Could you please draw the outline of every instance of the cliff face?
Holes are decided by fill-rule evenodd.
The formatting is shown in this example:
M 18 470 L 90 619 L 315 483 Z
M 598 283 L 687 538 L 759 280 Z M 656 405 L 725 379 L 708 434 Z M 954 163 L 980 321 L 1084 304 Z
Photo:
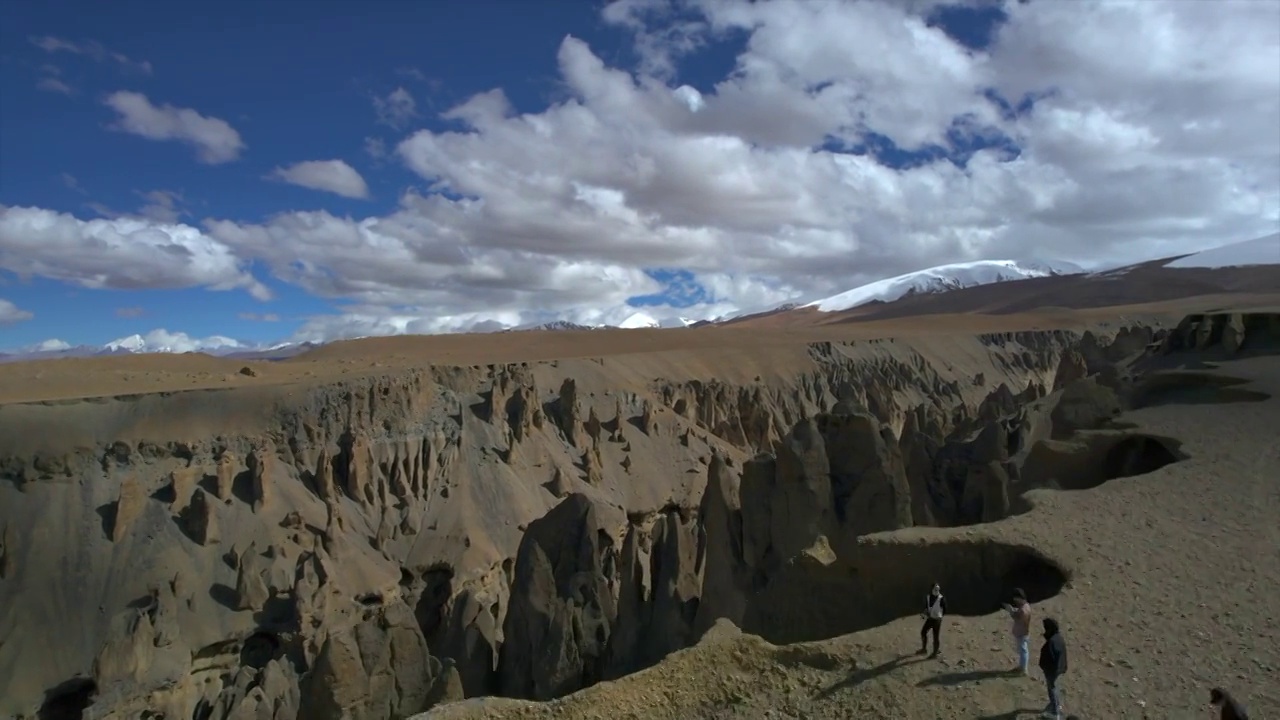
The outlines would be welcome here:
M 92 702 L 96 718 L 265 718 L 400 718 L 448 699 L 494 693 L 546 699 L 644 667 L 691 643 L 722 617 L 772 639 L 802 638 L 878 620 L 886 612 L 864 586 L 841 588 L 869 608 L 833 624 L 787 615 L 794 594 L 834 587 L 830 556 L 852 557 L 867 574 L 893 560 L 863 546 L 866 534 L 916 525 L 954 525 L 993 520 L 1017 511 L 1022 487 L 1054 481 L 1034 450 L 1068 426 L 1103 423 L 1124 379 L 1124 365 L 1159 337 L 1152 328 L 1134 327 L 1108 333 L 1030 332 L 930 341 L 891 340 L 808 345 L 783 368 L 746 357 L 723 372 L 679 358 L 580 360 L 408 371 L 326 385 L 195 392 L 0 407 L 0 652 L 0 715 L 70 717 Z M 1197 333 L 1182 327 L 1170 337 L 1193 343 Z M 972 562 L 959 547 L 942 564 Z

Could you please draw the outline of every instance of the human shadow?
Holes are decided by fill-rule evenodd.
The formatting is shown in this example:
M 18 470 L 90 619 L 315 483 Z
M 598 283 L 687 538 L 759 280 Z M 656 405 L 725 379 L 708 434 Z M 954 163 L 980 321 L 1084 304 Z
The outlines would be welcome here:
M 990 679 L 1016 677 L 1022 674 L 1020 670 L 977 670 L 973 671 L 942 673 L 918 682 L 916 687 L 941 686 L 954 686 L 972 682 L 979 682 Z
M 1043 712 L 1043 708 L 1020 708 L 1008 712 L 989 715 L 976 716 L 972 720 L 1014 720 L 1025 717 L 1041 717 Z M 1065 716 L 1066 720 L 1082 720 L 1078 715 L 1070 714 Z
M 908 654 L 899 656 L 877 666 L 869 668 L 856 670 L 846 678 L 820 691 L 815 695 L 813 699 L 825 699 L 843 690 L 855 687 L 865 682 L 882 676 L 902 667 L 925 660 L 927 657 L 917 654 Z

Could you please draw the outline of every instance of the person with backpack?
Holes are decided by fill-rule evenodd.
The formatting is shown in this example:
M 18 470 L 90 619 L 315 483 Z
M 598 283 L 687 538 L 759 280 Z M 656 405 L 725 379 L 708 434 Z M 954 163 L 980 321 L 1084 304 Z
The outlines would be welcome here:
M 935 583 L 926 598 L 925 611 L 922 615 L 924 622 L 920 632 L 921 642 L 920 654 L 926 654 L 928 647 L 928 634 L 932 631 L 933 643 L 933 652 L 931 657 L 937 657 L 940 653 L 940 631 L 942 618 L 946 612 L 946 600 L 941 592 L 940 584 Z
M 1049 702 L 1042 717 L 1062 720 L 1062 706 L 1058 681 L 1068 670 L 1067 651 L 1065 641 L 1056 620 L 1052 618 L 1044 618 L 1043 623 L 1045 641 L 1040 651 L 1039 666 L 1044 675 L 1048 694 Z
M 1012 631 L 1018 656 L 1018 666 L 1016 670 L 1024 674 L 1028 674 L 1029 660 L 1029 639 L 1031 623 L 1031 606 L 1027 600 L 1025 593 L 1021 588 L 1014 588 L 1012 604 L 1001 605 L 1012 616 Z

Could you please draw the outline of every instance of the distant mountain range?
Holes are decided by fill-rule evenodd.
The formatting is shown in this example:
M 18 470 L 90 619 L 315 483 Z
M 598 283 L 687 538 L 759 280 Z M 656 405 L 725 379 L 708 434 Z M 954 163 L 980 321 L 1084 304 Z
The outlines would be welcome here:
M 595 325 L 581 324 L 560 320 L 534 325 L 510 328 L 501 332 L 508 332 L 542 330 L 561 331 L 580 331 L 587 330 L 610 329 L 679 328 L 695 326 L 700 321 L 683 318 L 674 318 L 659 320 L 642 311 L 638 311 L 629 316 L 617 325 Z
M 168 353 L 179 354 L 196 352 L 212 356 L 256 360 L 280 360 L 297 355 L 322 345 L 310 342 L 277 344 L 265 347 L 255 347 L 234 341 L 230 343 L 205 345 L 198 341 L 195 347 L 175 347 L 171 345 L 149 342 L 141 336 L 134 335 L 110 342 L 102 346 L 79 345 L 73 346 L 46 343 L 30 348 L 0 354 L 0 363 L 28 360 L 63 358 L 76 358 L 156 353 Z
M 1005 260 L 986 260 L 944 265 L 913 272 L 867 284 L 802 306 L 815 308 L 822 312 L 837 312 L 874 302 L 892 302 L 912 295 L 940 293 L 968 287 L 1043 277 L 1085 273 L 1080 266 L 1064 262 L 1053 263 Z
M 737 323 L 796 312 L 839 313 L 863 306 L 884 305 L 910 299 L 1005 283 L 1069 276 L 1108 279 L 1165 268 L 1198 271 L 1235 267 L 1280 265 L 1280 232 L 1269 236 L 1189 254 L 1091 273 L 1072 263 L 1057 261 L 987 260 L 943 265 L 880 280 L 804 304 L 788 303 L 760 312 L 740 312 L 709 319 L 670 318 L 659 319 L 640 309 L 616 325 L 584 325 L 561 320 L 528 326 L 509 328 L 502 332 L 543 331 L 579 331 L 603 329 L 688 328 Z M 143 335 L 133 335 L 98 346 L 70 346 L 59 341 L 47 341 L 36 346 L 0 354 L 0 363 L 24 360 L 130 354 L 200 352 L 208 355 L 255 360 L 280 360 L 320 347 L 321 343 L 279 343 L 268 346 L 256 345 L 221 336 L 195 339 L 159 330 Z

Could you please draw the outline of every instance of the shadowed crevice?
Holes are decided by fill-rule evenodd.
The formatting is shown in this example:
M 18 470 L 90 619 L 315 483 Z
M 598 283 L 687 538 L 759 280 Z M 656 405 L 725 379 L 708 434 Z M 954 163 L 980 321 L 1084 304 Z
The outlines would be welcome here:
M 1071 578 L 1066 569 L 1032 548 L 986 540 L 946 540 L 926 543 L 881 541 L 859 543 L 854 557 L 825 564 L 809 559 L 789 565 L 749 600 L 743 629 L 776 644 L 821 640 L 877 627 L 898 619 L 918 615 L 924 592 L 937 581 L 947 594 L 949 614 L 974 617 L 985 616 L 1000 610 L 1015 588 L 1022 588 L 1033 604 L 1058 595 Z
M 1194 372 L 1163 372 L 1151 375 L 1134 389 L 1129 403 L 1135 409 L 1172 405 L 1226 404 L 1267 401 L 1271 396 L 1266 393 L 1240 388 L 1235 386 L 1247 384 L 1248 380 L 1215 374 Z
M 81 677 L 76 677 L 65 681 L 56 686 L 45 691 L 44 700 L 37 714 L 38 720 L 84 720 L 85 711 L 93 702 L 93 698 L 97 692 L 97 685 L 93 679 Z
M 1181 442 L 1175 439 L 1140 433 L 1098 433 L 1073 441 L 1044 441 L 1033 447 L 1024 464 L 1022 474 L 1025 484 L 1023 492 L 1044 487 L 1061 490 L 1085 490 L 1095 488 L 1109 481 L 1146 475 L 1187 458 L 1181 450 Z M 1026 511 L 1026 503 L 1019 503 L 1018 510 Z

